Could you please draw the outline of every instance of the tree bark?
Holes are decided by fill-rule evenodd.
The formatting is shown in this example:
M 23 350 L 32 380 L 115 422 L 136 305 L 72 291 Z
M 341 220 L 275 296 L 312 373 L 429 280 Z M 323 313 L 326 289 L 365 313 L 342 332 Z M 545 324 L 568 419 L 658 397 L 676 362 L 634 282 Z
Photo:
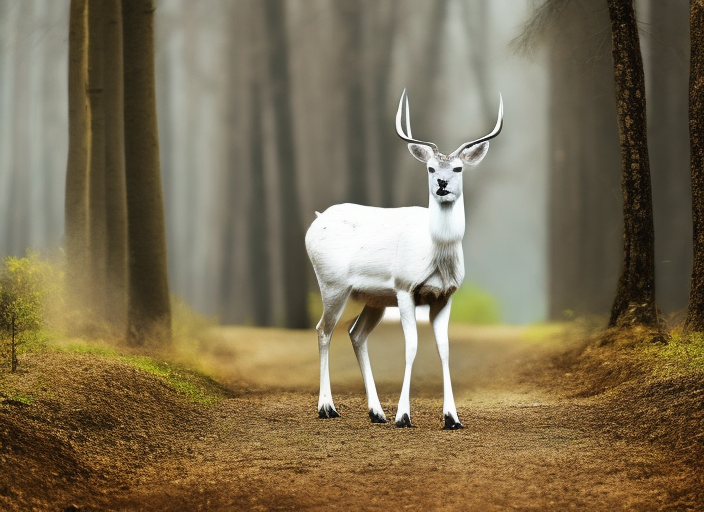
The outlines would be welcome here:
M 90 160 L 90 112 L 87 94 L 88 76 L 88 19 L 87 0 L 72 0 L 70 7 L 68 90 L 68 117 L 69 121 L 68 134 L 69 138 L 65 196 L 65 239 L 67 267 L 67 281 L 70 287 L 69 295 L 75 306 L 84 306 L 88 303 L 86 295 L 87 283 L 85 270 L 89 260 L 89 185 L 88 172 Z
M 303 229 L 302 228 L 297 179 L 297 155 L 293 130 L 293 114 L 291 98 L 291 85 L 288 54 L 285 3 L 281 0 L 263 0 L 266 31 L 268 38 L 268 57 L 269 75 L 272 83 L 271 97 L 275 119 L 276 151 L 276 160 L 279 171 L 280 207 L 282 238 L 281 246 L 286 252 L 283 271 L 284 281 L 285 326 L 289 328 L 307 328 L 309 324 L 307 308 L 308 282 L 307 272 L 309 265 L 305 250 Z
M 106 296 L 107 320 L 116 327 L 124 328 L 126 324 L 128 279 L 127 270 L 127 212 L 125 182 L 125 164 L 123 94 L 122 21 L 120 0 L 105 0 L 104 51 L 104 81 L 103 88 L 105 119 L 105 219 L 107 233 L 105 270 L 106 274 Z
M 16 323 L 14 315 L 11 322 L 11 373 L 14 373 L 16 371 L 18 362 L 17 360 L 16 339 Z
M 90 127 L 91 136 L 89 175 L 89 232 L 90 236 L 89 249 L 89 269 L 90 281 L 88 285 L 90 300 L 90 308 L 96 319 L 103 320 L 106 314 L 105 292 L 107 236 L 106 232 L 105 173 L 106 126 L 104 104 L 104 0 L 88 0 L 88 96 L 91 114 Z
M 689 332 L 704 332 L 704 326 L 704 0 L 692 0 L 690 4 L 690 35 L 691 45 L 689 91 L 689 128 L 690 140 L 693 230 L 694 261 L 691 279 L 687 318 L 685 322 L 685 330 Z
M 647 142 L 645 88 L 643 67 L 633 0 L 608 0 L 612 34 L 612 48 L 621 152 L 621 183 L 623 199 L 624 247 L 622 268 L 609 322 L 610 327 L 638 325 L 658 326 L 658 314 L 655 297 L 654 235 L 651 186 Z
M 124 75 L 124 111 L 126 190 L 128 218 L 129 270 L 128 337 L 133 344 L 142 345 L 149 341 L 161 344 L 169 343 L 171 338 L 171 315 L 167 269 L 164 211 L 162 192 L 157 125 L 154 71 L 154 0 L 122 0 Z

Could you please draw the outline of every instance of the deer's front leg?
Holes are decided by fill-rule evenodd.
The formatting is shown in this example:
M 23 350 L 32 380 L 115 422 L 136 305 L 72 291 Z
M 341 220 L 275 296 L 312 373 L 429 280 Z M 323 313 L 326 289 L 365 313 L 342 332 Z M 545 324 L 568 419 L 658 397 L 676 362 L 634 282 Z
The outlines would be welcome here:
M 440 300 L 432 304 L 430 308 L 430 317 L 442 366 L 444 391 L 443 411 L 444 417 L 444 429 L 459 429 L 464 428 L 460 421 L 456 410 L 451 383 L 449 367 L 449 346 L 448 329 L 452 299 L 450 297 L 446 300 Z
M 397 294 L 397 298 L 405 340 L 405 371 L 402 389 L 399 401 L 397 414 L 395 419 L 397 427 L 412 427 L 410 416 L 410 386 L 412 366 L 417 352 L 417 332 L 415 314 L 415 304 L 413 294 L 404 291 Z

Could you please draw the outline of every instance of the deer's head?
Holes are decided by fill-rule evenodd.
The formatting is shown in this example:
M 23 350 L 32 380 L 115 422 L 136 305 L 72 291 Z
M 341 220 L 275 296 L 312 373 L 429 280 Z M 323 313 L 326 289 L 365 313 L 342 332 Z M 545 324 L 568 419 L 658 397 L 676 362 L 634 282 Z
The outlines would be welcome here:
M 427 170 L 430 195 L 437 203 L 453 203 L 462 196 L 462 179 L 463 171 L 481 162 L 489 148 L 489 140 L 497 136 L 501 131 L 503 124 L 503 105 L 501 95 L 497 123 L 491 133 L 478 139 L 463 144 L 449 155 L 441 154 L 434 143 L 421 141 L 412 138 L 408 100 L 407 95 L 404 89 L 396 116 L 396 130 L 398 135 L 407 142 L 410 153 L 417 159 L 426 164 Z M 405 111 L 405 133 L 401 121 L 404 110 Z

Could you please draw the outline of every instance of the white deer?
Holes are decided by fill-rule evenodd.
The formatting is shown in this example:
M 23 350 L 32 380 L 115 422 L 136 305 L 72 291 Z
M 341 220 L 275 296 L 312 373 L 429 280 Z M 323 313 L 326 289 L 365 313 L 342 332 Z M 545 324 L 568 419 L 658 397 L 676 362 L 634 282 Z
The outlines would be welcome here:
M 364 308 L 348 330 L 365 384 L 370 419 L 374 423 L 386 423 L 386 418 L 377 394 L 367 350 L 368 336 L 381 320 L 387 307 L 398 306 L 405 339 L 405 373 L 395 421 L 397 427 L 412 427 L 410 416 L 410 386 L 412 365 L 417 351 L 416 305 L 429 305 L 431 321 L 442 366 L 444 390 L 444 429 L 463 429 L 456 410 L 450 379 L 448 328 L 452 296 L 464 279 L 464 266 L 462 244 L 465 228 L 462 180 L 463 171 L 478 164 L 488 152 L 489 141 L 500 133 L 503 123 L 503 106 L 501 98 L 496 126 L 489 135 L 462 145 L 448 156 L 440 153 L 436 145 L 412 138 L 407 97 L 404 89 L 396 116 L 396 132 L 407 143 L 410 153 L 428 167 L 429 207 L 380 208 L 350 204 L 334 205 L 318 216 L 307 231 L 305 242 L 320 288 L 324 312 L 317 326 L 320 361 L 320 387 L 318 409 L 320 419 L 339 417 L 332 399 L 329 371 L 329 342 L 349 297 L 364 304 Z M 406 133 L 400 122 L 405 105 Z

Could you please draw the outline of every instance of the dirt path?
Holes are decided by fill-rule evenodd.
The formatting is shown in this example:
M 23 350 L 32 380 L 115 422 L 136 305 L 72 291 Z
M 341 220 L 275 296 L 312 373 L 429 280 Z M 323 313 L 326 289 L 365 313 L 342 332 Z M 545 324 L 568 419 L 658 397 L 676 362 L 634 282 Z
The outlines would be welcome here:
M 222 330 L 212 347 L 214 371 L 232 382 L 238 396 L 220 405 L 208 429 L 194 439 L 185 438 L 187 456 L 149 463 L 133 474 L 123 495 L 113 503 L 120 510 L 194 510 L 497 510 L 700 510 L 701 489 L 693 493 L 691 469 L 647 439 L 642 439 L 616 417 L 609 417 L 608 407 L 596 399 L 566 399 L 526 378 L 525 366 L 538 368 L 554 347 L 525 340 L 521 329 L 454 329 L 451 349 L 452 371 L 458 410 L 467 429 L 455 432 L 442 431 L 441 371 L 429 328 L 422 327 L 412 389 L 412 418 L 416 429 L 398 429 L 391 425 L 373 425 L 368 421 L 363 387 L 352 349 L 343 335 L 334 337 L 331 356 L 333 393 L 341 418 L 333 420 L 317 420 L 317 345 L 311 332 Z M 384 410 L 393 419 L 403 371 L 403 343 L 399 327 L 382 325 L 371 341 L 371 358 Z
M 341 419 L 317 419 L 318 356 L 315 333 L 237 328 L 217 330 L 198 354 L 208 367 L 234 390 L 232 396 L 214 406 L 198 406 L 160 379 L 117 358 L 98 355 L 48 352 L 25 358 L 22 372 L 11 378 L 14 389 L 39 390 L 34 404 L 0 399 L 0 510 L 72 511 L 395 510 L 531 511 L 702 510 L 704 502 L 702 479 L 702 415 L 704 391 L 698 379 L 669 381 L 624 392 L 570 399 L 568 380 L 586 378 L 562 374 L 549 364 L 566 346 L 519 328 L 452 328 L 451 333 L 451 368 L 457 407 L 465 430 L 443 432 L 441 371 L 430 328 L 421 326 L 411 394 L 413 430 L 369 423 L 361 376 L 349 341 L 339 333 L 332 339 L 331 368 L 333 394 Z M 403 376 L 403 341 L 399 325 L 382 325 L 373 335 L 369 352 L 386 416 L 393 419 Z

